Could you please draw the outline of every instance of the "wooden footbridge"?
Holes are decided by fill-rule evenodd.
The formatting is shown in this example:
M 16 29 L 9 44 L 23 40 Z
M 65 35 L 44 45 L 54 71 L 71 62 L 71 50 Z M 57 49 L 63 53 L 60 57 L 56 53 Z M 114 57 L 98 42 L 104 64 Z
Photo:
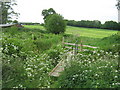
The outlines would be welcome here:
M 63 47 L 69 49 L 68 52 L 66 52 L 63 56 L 62 60 L 57 64 L 55 68 L 53 68 L 53 69 L 49 74 L 49 76 L 53 76 L 58 77 L 63 70 L 64 72 L 64 67 L 66 66 L 68 61 L 72 59 L 72 57 L 76 55 L 78 52 L 82 52 L 86 50 L 87 49 L 83 49 L 83 47 L 93 48 L 94 49 L 98 48 L 99 47 L 95 47 L 87 45 L 82 45 L 82 43 L 80 44 L 76 44 L 78 43 L 76 40 L 76 43 L 68 43 L 64 42 L 64 38 L 63 40 L 62 44 L 63 42 Z M 69 46 L 64 46 L 67 45 Z

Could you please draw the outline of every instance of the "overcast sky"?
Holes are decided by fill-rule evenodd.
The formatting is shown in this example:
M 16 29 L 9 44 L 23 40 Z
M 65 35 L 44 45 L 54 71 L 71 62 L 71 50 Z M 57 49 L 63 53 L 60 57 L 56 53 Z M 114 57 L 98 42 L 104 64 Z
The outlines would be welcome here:
M 39 22 L 39 23 L 43 22 L 43 17 L 41 15 L 42 10 L 45 9 L 53 8 L 56 12 L 62 15 L 65 19 L 81 21 L 79 20 L 100 20 L 103 24 L 106 21 L 111 21 L 109 20 L 117 21 L 118 19 L 118 14 L 116 6 L 115 6 L 117 2 L 115 1 L 117 0 L 16 0 L 18 5 L 15 8 L 14 6 L 15 11 L 16 11 L 21 14 L 20 15 L 18 21 L 23 22 Z

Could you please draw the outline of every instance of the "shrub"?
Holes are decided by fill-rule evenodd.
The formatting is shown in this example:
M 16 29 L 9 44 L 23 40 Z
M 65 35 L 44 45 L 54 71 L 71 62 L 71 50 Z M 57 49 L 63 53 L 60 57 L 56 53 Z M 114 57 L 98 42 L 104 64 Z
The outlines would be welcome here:
M 66 25 L 65 21 L 64 21 L 62 16 L 57 14 L 52 14 L 54 15 L 49 15 L 46 20 L 45 25 L 45 26 L 48 32 L 49 31 L 51 33 L 57 34 L 62 33 L 66 32 L 65 31 Z

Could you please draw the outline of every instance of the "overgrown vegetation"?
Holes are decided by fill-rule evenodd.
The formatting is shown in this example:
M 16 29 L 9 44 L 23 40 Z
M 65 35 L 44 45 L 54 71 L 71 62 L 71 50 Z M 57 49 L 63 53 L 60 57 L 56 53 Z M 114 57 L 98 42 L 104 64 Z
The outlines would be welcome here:
M 119 51 L 120 38 L 119 33 L 113 35 L 108 37 L 100 38 L 91 37 L 85 36 L 86 34 L 82 36 L 77 35 L 76 37 L 74 33 L 68 34 L 61 34 L 57 35 L 53 34 L 50 34 L 44 30 L 33 28 L 32 29 L 28 28 L 23 28 L 12 27 L 8 28 L 5 28 L 1 30 L 4 32 L 0 33 L 2 36 L 1 42 L 2 40 L 1 54 L 2 52 L 2 82 L 3 88 L 119 88 L 120 83 L 119 72 L 119 54 L 120 49 Z M 68 42 L 75 43 L 76 39 L 79 41 L 82 40 L 84 41 L 83 44 L 97 46 L 100 48 L 98 49 L 88 49 L 87 51 L 79 53 L 74 57 L 73 55 L 71 61 L 67 62 L 65 69 L 66 70 L 61 73 L 61 76 L 57 78 L 51 77 L 48 74 L 59 62 L 63 57 L 66 51 L 67 50 L 62 47 L 62 40 L 63 36 L 65 37 L 65 41 Z M 94 29 L 93 32 L 94 34 Z
M 48 34 L 41 33 L 39 29 L 28 29 L 24 28 L 10 27 L 12 28 L 7 28 L 3 29 L 3 34 L 2 32 L 3 37 L 2 42 L 2 65 L 2 77 L 3 81 L 2 82 L 3 88 L 24 88 L 22 87 L 29 88 L 39 88 L 46 87 L 46 88 L 50 86 L 51 79 L 49 78 L 48 74 L 54 67 L 59 61 L 58 58 L 58 56 L 60 60 L 60 55 L 61 55 L 63 51 L 59 44 L 60 44 L 61 37 L 60 35 Z M 54 56 L 52 55 L 50 54 L 54 54 Z
M 117 65 L 118 65 L 118 61 L 116 57 L 118 57 L 118 54 L 112 54 L 112 51 L 111 53 L 105 52 L 102 50 L 99 52 L 93 51 L 92 53 L 88 53 L 88 55 L 84 55 L 78 54 L 76 57 L 69 61 L 69 62 L 66 66 L 65 70 L 64 71 L 53 86 L 53 87 L 60 88 L 119 88 L 120 80 L 119 75 L 119 71 Z

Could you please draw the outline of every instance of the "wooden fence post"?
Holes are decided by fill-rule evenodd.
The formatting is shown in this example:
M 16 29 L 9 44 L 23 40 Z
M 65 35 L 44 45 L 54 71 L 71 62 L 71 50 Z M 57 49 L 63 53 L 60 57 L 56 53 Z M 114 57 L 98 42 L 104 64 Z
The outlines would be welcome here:
M 74 54 L 76 55 L 78 51 L 78 47 L 77 43 L 78 41 L 76 39 L 75 46 L 75 53 Z
M 64 36 L 62 39 L 62 45 L 64 49 Z
M 83 49 L 82 40 L 80 46 L 81 47 L 81 51 L 83 51 Z

